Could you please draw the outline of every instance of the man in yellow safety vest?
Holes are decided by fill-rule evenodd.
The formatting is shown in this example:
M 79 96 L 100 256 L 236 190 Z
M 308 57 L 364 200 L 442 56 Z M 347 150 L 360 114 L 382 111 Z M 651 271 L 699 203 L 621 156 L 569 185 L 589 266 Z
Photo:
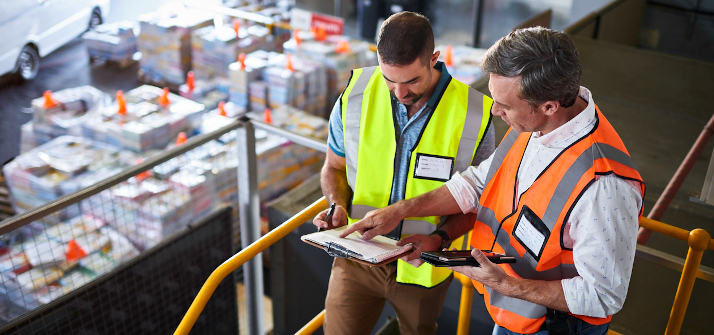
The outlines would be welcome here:
M 325 222 L 326 210 L 313 219 L 316 226 L 327 229 L 354 223 L 363 218 L 366 213 L 404 199 L 408 199 L 438 188 L 455 173 L 479 163 L 494 151 L 494 131 L 489 118 L 492 100 L 450 76 L 443 62 L 438 61 L 439 52 L 434 50 L 433 32 L 428 19 L 420 14 L 403 12 L 392 15 L 382 24 L 377 43 L 379 66 L 354 70 L 347 86 L 331 113 L 327 158 L 321 174 L 321 185 L 327 201 L 337 205 L 330 222 Z M 416 262 L 399 261 L 380 267 L 369 267 L 346 259 L 336 258 L 333 265 L 326 301 L 325 334 L 368 334 L 376 324 L 385 302 L 389 301 L 396 311 L 402 334 L 434 334 L 452 275 L 450 270 Z M 459 214 L 448 218 L 440 216 L 408 217 L 387 235 L 397 239 L 411 235 L 435 242 L 444 248 L 450 244 L 438 225 L 450 220 L 474 221 L 472 214 Z M 466 243 L 461 239 L 456 244 Z

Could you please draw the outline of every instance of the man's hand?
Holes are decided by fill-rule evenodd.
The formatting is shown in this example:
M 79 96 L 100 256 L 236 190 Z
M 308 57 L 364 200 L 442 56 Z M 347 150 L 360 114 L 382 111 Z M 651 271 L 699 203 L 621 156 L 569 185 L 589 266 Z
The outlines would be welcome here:
M 330 222 L 325 222 L 324 220 L 328 213 L 329 209 L 323 211 L 318 214 L 313 220 L 313 224 L 319 228 L 327 229 L 331 229 L 343 226 L 347 224 L 347 212 L 345 208 L 341 206 L 337 205 L 333 214 L 331 218 Z
M 387 234 L 396 228 L 401 220 L 404 218 L 400 212 L 396 204 L 368 212 L 363 219 L 348 227 L 340 236 L 343 238 L 355 231 L 359 231 L 362 235 L 363 240 L 369 240 L 379 235 Z
M 415 250 L 400 259 L 416 267 L 418 267 L 424 262 L 419 259 L 421 252 L 428 251 L 433 251 L 437 250 L 441 244 L 441 237 L 437 235 L 430 235 L 414 234 L 402 239 L 397 242 L 398 246 L 406 245 L 411 243 Z
M 470 254 L 479 262 L 480 266 L 466 266 L 448 267 L 452 270 L 460 273 L 472 279 L 480 282 L 487 286 L 498 290 L 497 285 L 510 278 L 501 267 L 491 262 L 481 250 L 473 249 Z

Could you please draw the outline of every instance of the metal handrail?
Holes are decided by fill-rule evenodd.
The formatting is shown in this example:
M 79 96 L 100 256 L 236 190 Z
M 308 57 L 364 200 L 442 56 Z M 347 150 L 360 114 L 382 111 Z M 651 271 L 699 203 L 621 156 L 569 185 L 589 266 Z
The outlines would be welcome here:
M 707 249 L 714 250 L 714 244 L 709 233 L 702 229 L 696 229 L 689 231 L 644 217 L 640 221 L 640 226 L 652 231 L 656 232 L 685 241 L 689 244 L 689 249 L 682 272 L 670 315 L 665 334 L 679 334 L 687 307 L 692 291 L 697 272 L 702 259 L 703 251 Z
M 457 326 L 457 335 L 468 335 L 469 332 L 471 308 L 472 304 L 474 287 L 471 279 L 459 273 L 455 272 L 454 273 L 455 278 L 459 280 L 462 284 L 462 288 L 460 304 L 458 321 Z
M 0 235 L 7 233 L 83 200 L 110 188 L 139 174 L 196 148 L 211 141 L 219 138 L 229 132 L 237 129 L 243 126 L 245 121 L 238 120 L 213 132 L 192 137 L 183 144 L 151 157 L 136 165 L 91 186 L 60 197 L 28 211 L 0 221 Z
M 232 272 L 252 258 L 272 245 L 308 220 L 314 217 L 321 211 L 327 208 L 327 203 L 324 196 L 312 204 L 238 253 L 226 261 L 213 271 L 200 290 L 175 332 L 174 335 L 184 334 L 188 334 L 211 296 L 221 281 Z
M 323 310 L 302 328 L 297 332 L 294 334 L 299 335 L 308 335 L 313 333 L 322 326 L 323 326 L 326 311 L 324 310 Z

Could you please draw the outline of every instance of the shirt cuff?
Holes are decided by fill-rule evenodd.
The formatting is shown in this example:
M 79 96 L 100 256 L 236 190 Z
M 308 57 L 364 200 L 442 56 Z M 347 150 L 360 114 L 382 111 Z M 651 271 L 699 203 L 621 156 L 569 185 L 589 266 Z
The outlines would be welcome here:
M 459 172 L 456 172 L 449 181 L 445 183 L 452 196 L 456 201 L 463 213 L 476 213 L 479 205 L 479 198 L 472 186 Z

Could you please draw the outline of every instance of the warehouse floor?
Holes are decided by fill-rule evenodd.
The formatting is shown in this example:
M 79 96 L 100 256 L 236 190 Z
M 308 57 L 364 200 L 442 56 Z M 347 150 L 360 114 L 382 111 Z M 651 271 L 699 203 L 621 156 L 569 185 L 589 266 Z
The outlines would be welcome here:
M 695 61 L 627 47 L 578 39 L 577 44 L 584 70 L 582 84 L 590 89 L 597 104 L 618 131 L 626 144 L 647 185 L 645 214 L 650 210 L 712 114 L 714 99 L 710 91 L 714 84 L 714 64 Z M 21 84 L 3 81 L 0 85 L 0 164 L 19 154 L 20 125 L 31 119 L 31 115 L 23 112 L 34 98 L 41 96 L 44 89 L 57 90 L 84 85 L 92 85 L 106 92 L 114 92 L 119 89 L 128 90 L 139 85 L 136 76 L 137 64 L 124 68 L 108 65 L 89 65 L 86 51 L 80 39 L 76 39 L 42 60 L 42 67 L 36 80 Z M 664 331 L 679 277 L 678 272 L 637 259 L 629 296 L 624 308 L 613 320 L 612 329 L 625 334 L 658 334 Z M 714 207 L 696 202 L 696 196 L 701 190 L 714 146 L 713 141 L 707 145 L 661 221 L 686 229 L 703 228 L 714 234 Z M 697 279 L 682 334 L 701 334 L 710 333 L 705 320 L 714 314 L 714 309 L 709 301 L 714 294 L 714 283 Z M 647 245 L 680 257 L 686 257 L 687 244 L 654 233 Z M 714 251 L 704 253 L 703 264 L 714 268 Z M 495 117 L 499 139 L 505 131 L 505 125 Z M 117 8 L 113 20 L 123 19 L 121 9 Z M 141 1 L 133 1 L 138 7 Z

